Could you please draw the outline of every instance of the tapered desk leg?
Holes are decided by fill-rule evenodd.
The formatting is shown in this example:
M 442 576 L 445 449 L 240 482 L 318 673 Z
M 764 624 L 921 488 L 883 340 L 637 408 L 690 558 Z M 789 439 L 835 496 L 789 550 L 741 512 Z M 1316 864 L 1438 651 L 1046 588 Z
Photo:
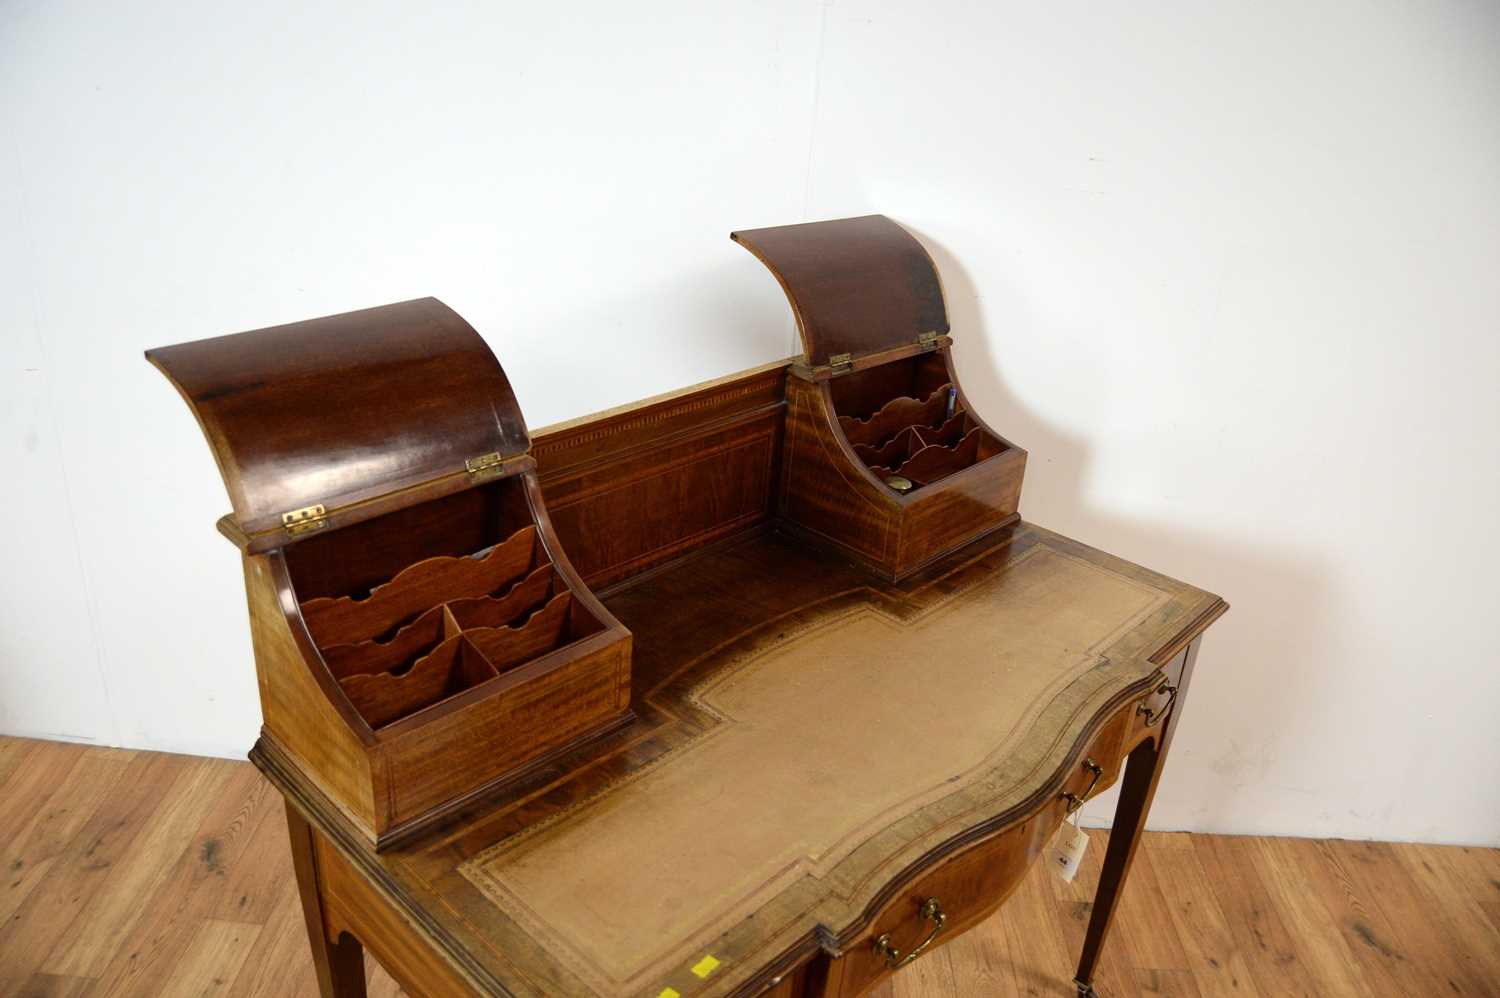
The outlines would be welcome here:
M 314 842 L 314 830 L 289 802 L 285 807 L 295 873 L 320 991 L 323 998 L 365 998 L 366 993 L 363 951 L 359 942 L 346 934 L 336 944 L 327 938 L 317 875 Z
M 1074 982 L 1081 996 L 1095 996 L 1091 981 L 1104 942 L 1110 928 L 1120 894 L 1132 863 L 1167 756 L 1174 729 L 1181 713 L 1201 639 L 1194 640 L 1188 649 L 1175 698 L 1167 715 L 1160 723 L 1158 737 L 1138 745 L 1128 757 L 1082 953 Z

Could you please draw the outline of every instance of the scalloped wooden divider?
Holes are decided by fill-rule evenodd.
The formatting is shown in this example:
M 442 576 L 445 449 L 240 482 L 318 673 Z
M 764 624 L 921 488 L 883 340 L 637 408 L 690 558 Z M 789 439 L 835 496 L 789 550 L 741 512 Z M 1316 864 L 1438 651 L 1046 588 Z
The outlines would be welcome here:
M 495 597 L 479 597 L 450 601 L 447 606 L 455 622 L 465 630 L 509 626 L 540 607 L 552 591 L 555 580 L 555 571 L 549 563 L 538 567 L 523 579 L 517 582 L 503 595 Z
M 934 445 L 952 447 L 959 443 L 976 425 L 967 413 L 959 407 L 952 416 L 936 428 L 918 425 L 911 428 L 914 435 L 925 445 Z
M 488 595 L 512 582 L 534 566 L 537 546 L 535 525 L 527 525 L 490 550 L 485 557 L 476 559 L 470 556 L 439 556 L 418 561 L 371 591 L 370 596 L 360 601 L 348 596 L 313 599 L 301 605 L 304 620 L 315 642 L 321 646 L 353 643 L 375 638 L 450 599 Z
M 416 662 L 408 672 L 399 675 L 388 672 L 370 675 L 355 675 L 340 681 L 345 693 L 371 727 L 378 728 L 494 677 L 498 671 L 460 634 L 456 634 L 438 644 L 432 652 Z
M 958 444 L 951 448 L 938 445 L 927 445 L 893 470 L 886 468 L 871 468 L 878 477 L 887 478 L 894 474 L 907 478 L 918 486 L 929 485 L 971 465 L 978 459 L 978 453 L 983 431 L 976 427 L 968 432 Z
M 946 418 L 949 391 L 953 386 L 949 383 L 938 387 L 923 401 L 903 395 L 890 400 L 872 415 L 863 419 L 847 416 L 838 416 L 839 425 L 849 443 L 877 447 L 881 447 L 902 430 L 914 425 L 937 426 Z
M 463 634 L 497 671 L 501 672 L 552 650 L 558 646 L 563 637 L 572 600 L 572 594 L 566 590 L 557 594 L 519 626 L 465 630 Z
M 908 426 L 899 432 L 886 443 L 878 448 L 863 444 L 853 445 L 854 453 L 869 467 L 895 467 L 913 455 L 926 444 L 916 433 L 916 428 Z
M 397 671 L 416 657 L 433 649 L 437 643 L 451 636 L 442 604 L 432 608 L 398 630 L 394 637 L 387 641 L 367 641 L 329 646 L 321 649 L 324 661 L 335 678 L 342 679 L 355 675 Z
M 520 608 L 525 597 L 543 596 L 553 581 L 550 564 L 517 583 L 505 597 L 492 601 L 497 605 L 508 602 L 513 623 L 462 629 L 449 604 L 434 607 L 385 646 L 370 642 L 329 648 L 342 665 L 360 648 L 366 657 L 354 660 L 362 671 L 346 673 L 338 679 L 350 701 L 373 728 L 378 728 L 438 702 L 561 646 L 566 640 L 573 595 L 566 588 L 529 613 Z M 400 664 L 408 660 L 383 650 L 400 642 L 405 650 L 408 632 L 432 639 L 430 618 L 437 620 L 442 638 L 406 670 L 398 672 L 362 668 L 376 654 Z

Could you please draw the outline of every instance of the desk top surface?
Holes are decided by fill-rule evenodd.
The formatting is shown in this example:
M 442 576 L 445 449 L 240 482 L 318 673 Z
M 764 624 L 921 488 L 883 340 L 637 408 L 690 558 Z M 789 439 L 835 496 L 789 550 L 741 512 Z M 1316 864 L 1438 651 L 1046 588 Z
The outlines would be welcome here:
M 634 635 L 634 722 L 552 763 L 405 846 L 376 855 L 327 807 L 303 790 L 304 804 L 361 869 L 410 908 L 473 977 L 517 994 L 722 994 L 731 993 L 780 957 L 863 927 L 882 892 L 908 868 L 1012 820 L 1060 777 L 1072 750 L 1119 704 L 1149 687 L 1157 670 L 1227 608 L 1219 598 L 1029 525 L 1019 525 L 902 584 L 885 584 L 837 559 L 777 533 L 760 533 L 712 548 L 634 584 L 604 601 Z

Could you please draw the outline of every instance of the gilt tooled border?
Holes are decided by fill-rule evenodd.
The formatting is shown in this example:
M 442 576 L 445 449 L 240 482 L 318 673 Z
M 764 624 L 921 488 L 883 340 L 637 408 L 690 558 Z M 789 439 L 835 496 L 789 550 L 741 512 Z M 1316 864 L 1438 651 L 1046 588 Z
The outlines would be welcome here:
M 1056 548 L 1041 544 L 1020 554 L 998 574 L 987 574 L 923 603 L 867 590 L 858 602 L 833 616 L 787 628 L 783 620 L 767 622 L 711 650 L 685 668 L 719 656 L 723 661 L 690 689 L 684 699 L 718 723 L 650 763 L 606 785 L 564 810 L 478 853 L 460 866 L 460 872 L 494 902 L 504 900 L 506 909 L 556 952 L 573 954 L 572 970 L 607 986 L 633 982 L 672 959 L 675 951 L 694 953 L 726 928 L 744 920 L 743 905 L 777 881 L 789 881 L 753 911 L 758 912 L 788 895 L 798 879 L 813 877 L 826 888 L 808 909 L 793 914 L 767 938 L 779 939 L 813 910 L 837 902 L 844 905 L 869 892 L 872 881 L 894 869 L 917 848 L 957 821 L 974 822 L 977 812 L 987 812 L 1013 796 L 1025 773 L 954 814 L 945 816 L 874 863 L 844 891 L 834 890 L 828 875 L 878 836 L 871 829 L 889 828 L 894 820 L 917 820 L 942 803 L 965 795 L 986 782 L 980 773 L 995 769 L 997 756 L 1007 753 L 1064 691 L 1097 674 L 1099 680 L 1081 696 L 1080 708 L 1097 699 L 1100 691 L 1139 674 L 1140 664 L 1122 668 L 1129 674 L 1112 682 L 1098 672 L 1112 663 L 1101 652 L 1173 599 L 1173 592 Z M 600 799 L 654 773 L 658 767 L 708 743 L 733 720 L 708 701 L 716 690 L 741 674 L 744 666 L 771 650 L 755 640 L 773 625 L 781 625 L 775 648 L 803 640 L 821 630 L 841 626 L 855 616 L 871 613 L 897 626 L 909 627 L 988 584 L 999 584 L 1007 571 L 1043 551 L 1115 577 L 1119 582 L 1153 597 L 1145 607 L 1080 652 L 1080 665 L 1049 684 L 1020 717 L 1008 737 L 956 780 L 922 789 L 849 830 L 818 857 L 799 857 L 774 877 L 741 894 L 689 940 L 677 940 L 637 962 L 624 980 L 601 979 L 593 960 L 531 908 L 487 868 L 499 856 L 521 848 L 560 821 L 573 819 Z M 1044 747 L 1028 774 L 1054 753 L 1055 744 Z

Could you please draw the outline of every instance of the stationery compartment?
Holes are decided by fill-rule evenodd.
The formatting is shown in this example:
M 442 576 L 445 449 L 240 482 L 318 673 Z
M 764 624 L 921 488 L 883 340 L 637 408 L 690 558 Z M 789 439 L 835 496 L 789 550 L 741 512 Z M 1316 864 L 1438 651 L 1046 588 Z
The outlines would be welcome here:
M 489 790 L 629 719 L 631 635 L 594 597 L 572 566 L 550 524 L 526 425 L 505 373 L 483 338 L 447 305 L 427 298 L 159 348 L 146 353 L 190 406 L 215 457 L 233 507 L 218 529 L 243 552 L 266 751 L 298 770 L 380 849 L 418 832 Z
M 1008 444 L 988 432 L 964 407 L 958 388 L 948 377 L 943 355 L 935 353 L 902 359 L 830 380 L 829 394 L 840 429 L 856 457 L 883 483 L 902 495 L 927 487 L 1008 449 Z
M 479 544 L 471 554 L 434 553 L 392 571 L 390 561 L 371 562 L 362 532 L 389 537 L 395 524 L 375 520 L 288 550 L 302 618 L 327 667 L 356 711 L 376 730 L 452 698 L 603 629 L 604 624 L 578 600 L 553 564 L 534 521 L 519 525 L 518 510 L 529 512 L 520 479 L 499 482 L 475 490 L 480 496 L 442 502 L 437 512 L 451 529 L 434 535 L 423 545 L 428 551 Z M 337 593 L 302 598 L 303 586 L 315 591 L 333 589 Z M 382 570 L 391 574 L 371 584 L 369 579 Z M 404 556 L 428 552 L 410 549 Z
M 301 622 L 313 647 L 309 665 L 329 672 L 328 698 L 344 700 L 349 717 L 362 723 L 371 760 L 371 832 L 380 847 L 411 833 L 482 787 L 511 778 L 523 768 L 629 717 L 630 637 L 584 586 L 557 545 L 533 474 L 524 471 L 302 540 L 280 551 Z M 451 754 L 454 764 L 437 772 L 427 763 L 438 750 Z
M 566 589 L 549 598 L 538 596 L 533 609 L 511 615 L 507 621 L 489 626 L 461 626 L 451 604 L 428 611 L 443 623 L 437 640 L 426 650 L 392 668 L 351 673 L 340 678 L 340 684 L 349 700 L 372 727 L 376 729 L 448 699 L 600 630 L 602 625 L 575 602 Z M 532 577 L 549 583 L 550 566 L 543 566 Z M 507 604 L 508 599 L 493 600 L 496 607 Z M 515 594 L 531 597 L 526 591 Z
M 1026 453 L 1003 439 L 969 408 L 953 364 L 951 327 L 937 268 L 923 244 L 888 217 L 873 215 L 737 231 L 730 234 L 773 273 L 790 303 L 804 349 L 804 358 L 791 366 L 787 383 L 787 412 L 777 507 L 782 523 L 893 580 L 903 579 L 963 546 L 1016 521 Z

